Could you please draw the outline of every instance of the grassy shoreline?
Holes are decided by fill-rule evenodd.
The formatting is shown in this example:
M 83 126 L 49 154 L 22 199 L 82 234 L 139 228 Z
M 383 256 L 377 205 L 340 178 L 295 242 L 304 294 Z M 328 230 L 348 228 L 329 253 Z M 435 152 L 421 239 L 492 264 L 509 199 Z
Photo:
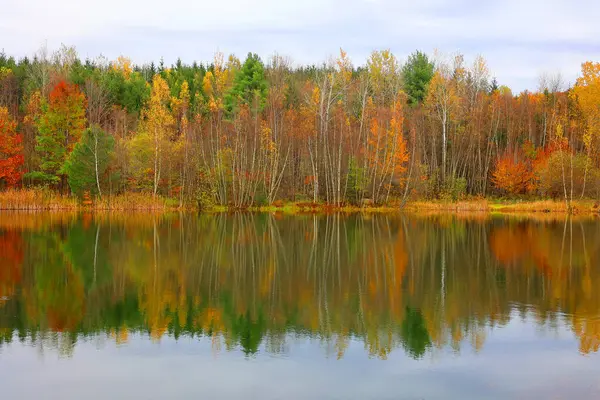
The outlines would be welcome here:
M 478 199 L 476 200 L 470 200 L 454 202 L 434 201 L 417 201 L 407 204 L 406 209 L 412 211 L 468 212 L 479 212 L 505 214 L 522 213 L 557 213 L 566 214 L 570 212 L 573 214 L 595 214 L 600 212 L 598 202 L 589 199 L 579 200 L 574 200 L 571 204 L 571 210 L 569 210 L 567 204 L 562 200 L 539 199 L 527 200 L 509 200 L 487 199 Z
M 373 205 L 361 206 L 344 205 L 336 206 L 322 203 L 302 202 L 277 202 L 273 205 L 236 208 L 218 205 L 203 211 L 216 213 L 241 211 L 281 213 L 287 214 L 366 213 L 429 212 L 447 212 L 451 213 L 472 212 L 504 214 L 523 213 L 558 213 L 565 214 L 569 212 L 564 200 L 504 200 L 489 198 L 491 199 L 475 199 L 458 201 L 424 200 L 410 201 L 402 209 L 399 203 L 377 206 Z M 72 196 L 62 196 L 54 192 L 34 189 L 14 189 L 0 192 L 0 211 L 97 211 L 154 212 L 197 211 L 197 207 L 189 206 L 180 207 L 178 200 L 138 193 L 129 193 L 95 200 L 92 204 L 85 205 Z M 600 214 L 599 203 L 594 200 L 573 200 L 571 214 Z

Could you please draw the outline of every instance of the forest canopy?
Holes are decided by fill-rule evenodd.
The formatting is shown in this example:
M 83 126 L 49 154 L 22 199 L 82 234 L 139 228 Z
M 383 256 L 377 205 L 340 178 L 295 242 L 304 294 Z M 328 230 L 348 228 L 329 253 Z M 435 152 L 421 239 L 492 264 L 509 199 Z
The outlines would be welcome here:
M 44 187 L 63 194 L 98 198 L 129 192 L 138 192 L 205 206 L 219 204 L 240 207 L 286 201 L 306 201 L 333 204 L 384 204 L 409 198 L 460 199 L 469 196 L 522 196 L 569 199 L 600 196 L 600 63 L 583 62 L 580 75 L 573 87 L 565 87 L 559 75 L 540 77 L 538 91 L 515 93 L 493 77 L 483 56 L 467 62 L 462 55 L 440 56 L 416 51 L 403 61 L 388 50 L 374 51 L 363 66 L 355 66 L 344 51 L 321 65 L 295 66 L 288 58 L 276 55 L 264 60 L 251 52 L 243 59 L 218 53 L 211 62 L 186 64 L 180 60 L 168 67 L 163 62 L 137 65 L 124 55 L 112 61 L 102 58 L 81 60 L 74 48 L 63 46 L 52 55 L 43 47 L 32 57 L 17 59 L 0 52 L 0 190 L 12 187 Z

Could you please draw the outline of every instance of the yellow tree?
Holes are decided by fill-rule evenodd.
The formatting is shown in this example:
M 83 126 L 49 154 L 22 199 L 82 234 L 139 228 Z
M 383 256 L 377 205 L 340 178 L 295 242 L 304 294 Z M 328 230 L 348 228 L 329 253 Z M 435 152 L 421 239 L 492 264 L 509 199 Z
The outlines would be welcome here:
M 169 159 L 170 171 L 174 169 L 179 173 L 179 183 L 177 189 L 180 200 L 180 207 L 183 206 L 184 197 L 187 195 L 189 177 L 191 175 L 189 170 L 190 164 L 189 160 L 190 156 L 190 125 L 188 119 L 188 113 L 190 106 L 190 98 L 189 85 L 187 81 L 183 81 L 181 85 L 179 96 L 171 98 L 171 111 L 173 116 L 174 124 L 173 157 Z
M 231 86 L 239 61 L 231 57 L 226 65 L 223 53 L 216 53 L 214 58 L 212 71 L 208 71 L 204 76 L 202 84 L 204 93 L 206 97 L 206 104 L 208 111 L 207 138 L 206 146 L 200 146 L 201 156 L 205 167 L 212 175 L 210 182 L 214 187 L 219 204 L 227 204 L 230 196 L 228 192 L 228 185 L 231 180 L 231 165 L 230 160 L 232 151 L 227 142 L 224 126 L 224 105 L 223 100 L 225 95 Z
M 111 68 L 116 71 L 120 72 L 127 80 L 129 77 L 133 71 L 132 64 L 131 60 L 127 57 L 120 55 L 115 61 L 111 63 Z
M 140 132 L 134 140 L 139 145 L 147 143 L 153 147 L 152 159 L 153 167 L 152 171 L 153 179 L 153 196 L 156 196 L 161 178 L 161 170 L 163 162 L 164 153 L 169 143 L 168 139 L 173 128 L 174 124 L 174 119 L 169 109 L 170 97 L 170 91 L 167 83 L 158 73 L 153 79 L 151 95 L 149 102 L 146 107 L 142 112 L 142 118 Z M 133 148 L 140 148 L 137 145 Z M 134 153 L 134 159 L 137 154 Z
M 581 69 L 581 76 L 577 79 L 576 84 L 570 94 L 574 100 L 578 103 L 584 115 L 586 122 L 586 129 L 583 138 L 584 145 L 588 154 L 588 158 L 586 165 L 583 189 L 581 197 L 585 195 L 585 184 L 587 177 L 590 161 L 589 159 L 593 151 L 594 139 L 600 137 L 600 63 L 594 63 L 589 61 L 582 64 Z
M 373 96 L 367 99 L 365 111 L 370 117 L 370 127 L 366 140 L 366 168 L 370 180 L 372 199 L 377 203 L 388 198 L 392 184 L 397 181 L 406 168 L 405 164 L 408 158 L 405 142 L 403 136 L 403 126 L 404 118 L 402 105 L 406 102 L 406 96 L 400 89 L 401 84 L 399 63 L 393 54 L 388 50 L 373 52 L 367 63 L 368 82 Z
M 448 67 L 442 66 L 435 73 L 430 83 L 426 101 L 427 106 L 434 117 L 438 119 L 442 126 L 442 162 L 441 171 L 443 184 L 446 179 L 447 157 L 447 133 L 451 115 L 455 112 L 458 105 L 458 98 L 455 87 L 450 78 L 450 73 Z

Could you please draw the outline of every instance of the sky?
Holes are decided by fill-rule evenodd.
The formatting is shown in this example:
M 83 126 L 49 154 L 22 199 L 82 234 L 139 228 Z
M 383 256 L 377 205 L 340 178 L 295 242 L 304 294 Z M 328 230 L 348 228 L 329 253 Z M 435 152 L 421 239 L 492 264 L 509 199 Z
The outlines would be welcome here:
M 0 382 L 4 399 L 38 399 L 43 394 L 43 399 L 100 399 L 115 398 L 138 399 L 192 398 L 245 399 L 399 399 L 404 400 L 429 399 L 598 399 L 600 393 L 598 353 L 582 356 L 579 352 L 573 331 L 557 319 L 555 328 L 543 328 L 532 314 L 525 320 L 514 314 L 510 322 L 487 332 L 485 342 L 480 352 L 474 353 L 466 339 L 458 351 L 448 348 L 437 350 L 419 360 L 410 359 L 401 348 L 393 349 L 386 360 L 370 357 L 362 340 L 350 338 L 343 358 L 337 360 L 335 347 L 326 351 L 323 338 L 307 339 L 295 333 L 285 337 L 286 352 L 282 354 L 265 353 L 263 345 L 255 356 L 245 357 L 239 349 L 214 351 L 211 337 L 181 337 L 178 341 L 164 335 L 158 344 L 146 336 L 130 333 L 128 343 L 116 346 L 113 339 L 91 338 L 77 341 L 72 356 L 59 358 L 56 350 L 47 345 L 21 343 L 15 338 L 14 343 L 0 348 Z
M 287 56 L 297 65 L 323 62 L 343 48 L 356 66 L 363 65 L 373 50 L 389 49 L 402 61 L 416 49 L 432 54 L 436 50 L 442 54 L 462 53 L 469 64 L 478 55 L 482 55 L 499 84 L 511 87 L 514 92 L 537 89 L 540 75 L 561 73 L 565 86 L 573 84 L 584 60 L 600 61 L 600 0 L 264 0 L 114 0 L 92 1 L 70 0 L 1 0 L 0 27 L 0 48 L 13 57 L 31 56 L 45 43 L 51 52 L 63 44 L 75 47 L 82 58 L 95 58 L 101 54 L 111 60 L 124 54 L 137 63 L 156 61 L 163 57 L 167 65 L 180 58 L 185 62 L 211 62 L 216 51 L 244 58 L 248 52 L 258 53 L 264 60 L 275 53 Z

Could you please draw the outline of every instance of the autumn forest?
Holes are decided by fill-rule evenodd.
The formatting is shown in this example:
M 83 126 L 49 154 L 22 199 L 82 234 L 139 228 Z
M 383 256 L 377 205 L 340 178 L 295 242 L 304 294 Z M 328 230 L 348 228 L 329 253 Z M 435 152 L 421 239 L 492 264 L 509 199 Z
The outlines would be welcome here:
M 494 78 L 482 56 L 468 63 L 462 55 L 442 56 L 414 52 L 404 62 L 386 50 L 373 52 L 365 65 L 355 66 L 344 51 L 319 66 L 295 66 L 288 58 L 276 55 L 264 60 L 251 53 L 244 59 L 217 54 L 211 62 L 135 65 L 127 58 L 81 60 L 74 48 L 63 46 L 53 54 L 43 47 L 33 57 L 18 59 L 0 53 L 0 189 L 18 198 L 19 193 L 48 193 L 85 201 L 100 201 L 132 193 L 170 201 L 173 205 L 206 208 L 219 204 L 237 208 L 297 201 L 335 205 L 402 204 L 412 199 L 436 199 L 459 200 L 472 197 L 549 198 L 571 201 L 584 198 L 600 198 L 600 63 L 584 62 L 575 85 L 567 87 L 558 76 L 540 76 L 538 91 L 515 93 Z

